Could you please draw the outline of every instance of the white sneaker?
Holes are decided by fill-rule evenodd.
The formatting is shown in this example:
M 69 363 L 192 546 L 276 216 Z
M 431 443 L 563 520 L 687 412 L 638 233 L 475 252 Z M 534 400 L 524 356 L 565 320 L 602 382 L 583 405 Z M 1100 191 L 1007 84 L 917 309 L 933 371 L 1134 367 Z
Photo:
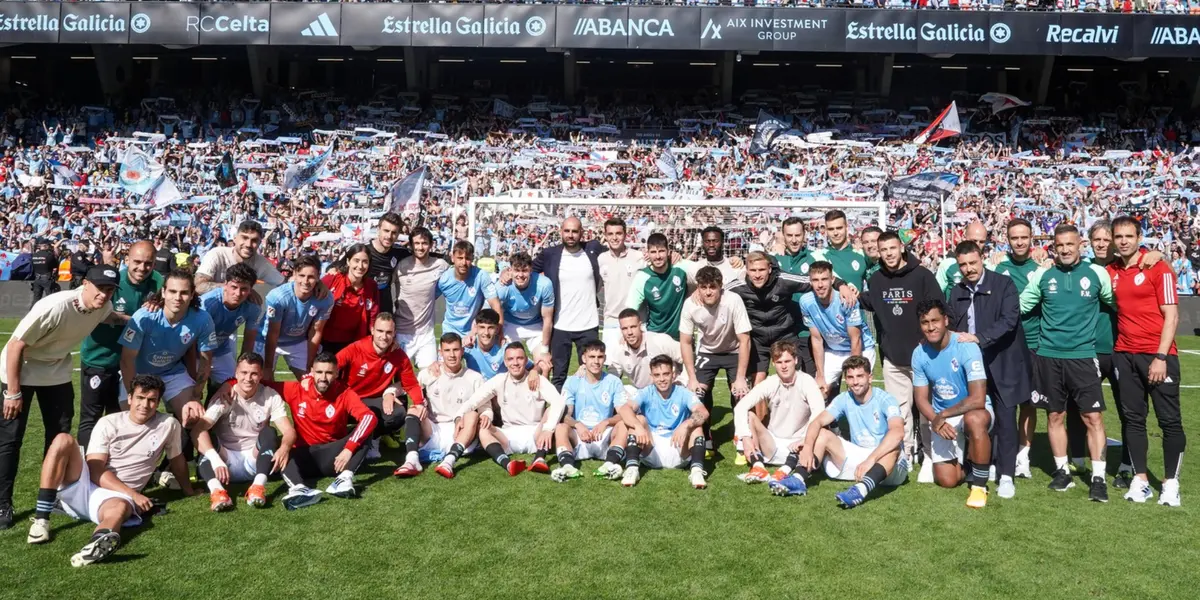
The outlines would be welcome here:
M 352 497 L 356 495 L 356 491 L 354 486 L 352 477 L 339 476 L 325 489 L 326 493 L 336 496 L 343 497 Z
M 621 480 L 622 485 L 626 487 L 631 487 L 637 484 L 640 479 L 640 471 L 638 465 L 631 465 L 633 466 L 626 467 L 623 473 Z
M 704 489 L 708 486 L 705 477 L 706 474 L 700 467 L 693 467 L 690 472 L 689 481 L 694 489 Z
M 580 471 L 574 466 L 570 465 L 566 465 L 553 470 L 550 475 L 551 480 L 560 483 L 580 477 Z
M 1018 456 L 1014 473 L 1016 477 L 1025 478 L 1032 478 L 1031 470 L 1031 466 L 1030 462 L 1027 458 L 1023 460 Z
M 926 457 L 921 466 L 918 476 L 918 483 L 934 483 L 933 464 L 932 460 L 928 457 Z
M 91 541 L 87 544 L 77 553 L 71 557 L 70 561 L 73 567 L 83 567 L 102 560 L 112 554 L 120 544 L 120 534 L 110 531 L 101 534 L 95 535 Z
M 1005 476 L 1001 476 L 997 490 L 998 497 L 1002 499 L 1012 499 L 1015 495 L 1015 486 L 1014 481 L 1011 477 Z
M 48 542 L 51 538 L 50 533 L 50 524 L 48 519 L 31 518 L 32 523 L 27 538 L 27 543 L 32 544 L 39 544 Z
M 1131 481 L 1130 486 L 1124 497 L 1125 500 L 1137 503 L 1143 503 L 1153 498 L 1154 493 L 1147 480 L 1135 476 Z
M 173 490 L 181 490 L 182 488 L 174 474 L 168 471 L 160 471 L 152 478 L 157 482 L 159 486 Z
M 368 442 L 367 451 L 364 459 L 369 462 L 374 461 L 381 458 L 382 456 L 379 449 L 379 439 L 372 439 Z
M 1159 504 L 1166 506 L 1178 507 L 1181 505 L 1179 483 L 1177 479 L 1169 479 L 1163 481 L 1160 495 Z

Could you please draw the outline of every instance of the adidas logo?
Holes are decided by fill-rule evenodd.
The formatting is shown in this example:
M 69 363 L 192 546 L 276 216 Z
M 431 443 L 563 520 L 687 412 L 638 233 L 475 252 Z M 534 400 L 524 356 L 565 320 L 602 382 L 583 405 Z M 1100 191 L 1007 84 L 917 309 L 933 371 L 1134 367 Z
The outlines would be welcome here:
M 1101 404 L 1098 401 L 1093 404 L 1092 408 L 1100 408 Z
M 300 33 L 303 36 L 318 37 L 336 37 L 339 35 L 327 13 L 323 13 Z

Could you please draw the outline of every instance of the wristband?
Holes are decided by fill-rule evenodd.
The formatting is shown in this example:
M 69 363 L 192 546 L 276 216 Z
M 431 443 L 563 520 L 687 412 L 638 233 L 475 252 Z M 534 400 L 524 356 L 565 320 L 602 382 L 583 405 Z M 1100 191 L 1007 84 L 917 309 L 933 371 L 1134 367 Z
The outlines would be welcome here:
M 23 394 L 19 391 L 14 394 L 9 394 L 8 392 L 4 392 L 4 400 L 13 400 L 22 398 Z
M 214 469 L 217 466 L 226 466 L 224 462 L 221 458 L 218 451 L 215 449 L 211 449 L 202 454 L 214 465 Z

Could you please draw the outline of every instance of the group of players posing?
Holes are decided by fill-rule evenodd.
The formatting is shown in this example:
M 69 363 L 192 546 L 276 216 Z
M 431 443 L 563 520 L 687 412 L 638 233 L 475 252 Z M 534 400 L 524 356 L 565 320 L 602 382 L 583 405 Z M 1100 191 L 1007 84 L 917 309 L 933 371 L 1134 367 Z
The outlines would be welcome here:
M 316 260 L 299 259 L 292 279 L 270 292 L 260 308 L 253 291 L 261 230 L 245 224 L 222 272 L 172 272 L 161 283 L 161 296 L 124 320 L 115 386 L 121 404 L 84 436 L 50 435 L 29 542 L 50 540 L 49 515 L 54 510 L 98 523 L 96 534 L 71 563 L 89 565 L 116 550 L 120 528 L 158 510 L 141 492 L 164 462 L 185 494 L 193 493 L 184 457 L 192 444 L 215 511 L 233 508 L 226 484 L 248 481 L 247 504 L 265 506 L 267 478 L 280 472 L 288 488 L 282 504 L 293 510 L 322 499 L 305 481 L 334 476 L 326 494 L 354 495 L 353 477 L 380 437 L 404 431 L 405 459 L 394 474 L 407 478 L 423 472 L 422 460 L 452 478 L 457 459 L 481 446 L 511 476 L 530 468 L 561 482 L 581 477 L 578 460 L 604 459 L 594 474 L 635 486 L 641 469 L 689 467 L 692 487 L 706 488 L 704 464 L 712 447 L 709 419 L 716 376 L 724 369 L 732 397 L 739 463 L 751 464 L 742 481 L 767 483 L 775 495 L 802 495 L 813 472 L 856 483 L 836 496 L 845 507 L 858 506 L 877 485 L 899 485 L 919 455 L 939 486 L 970 485 L 968 506 L 983 507 L 993 463 L 995 417 L 984 332 L 950 330 L 956 313 L 940 293 L 915 301 L 913 293 L 885 290 L 875 310 L 913 311 L 920 339 L 909 355 L 910 397 L 898 397 L 870 384 L 876 345 L 861 309 L 873 307 L 868 286 L 913 269 L 896 233 L 870 228 L 859 234 L 865 254 L 851 248 L 844 214 L 833 210 L 824 221 L 830 247 L 810 254 L 800 219 L 784 221 L 782 255 L 752 252 L 741 261 L 724 258 L 719 228 L 705 229 L 702 261 L 678 261 L 661 234 L 650 235 L 643 257 L 624 247 L 625 227 L 618 219 L 605 223 L 606 248 L 580 244 L 578 219 L 565 220 L 560 272 L 520 254 L 498 282 L 474 266 L 470 243 L 455 244 L 450 263 L 429 255 L 429 233 L 414 232 L 411 256 L 385 258 L 391 246 L 348 253 L 343 273 L 361 285 L 382 249 L 396 314 L 374 311 L 365 337 L 332 353 L 321 337 L 332 309 L 349 301 L 320 282 Z M 1043 349 L 1034 360 L 1047 389 L 1056 489 L 1066 489 L 1065 436 L 1060 436 L 1067 401 L 1079 404 L 1091 443 L 1104 398 L 1074 356 L 1055 356 L 1048 340 L 1096 323 L 1099 301 L 1112 302 L 1110 282 L 1101 268 L 1078 269 L 1079 233 L 1068 226 L 1055 233 L 1056 264 L 1032 268 L 1020 305 L 1022 312 L 1041 311 Z M 573 335 L 582 366 L 569 378 L 557 339 L 568 324 L 556 302 L 579 303 L 550 280 L 566 280 L 579 255 L 598 266 L 594 290 L 605 289 L 605 335 L 618 334 L 615 344 Z M 120 277 L 89 276 L 81 289 L 49 297 L 43 310 L 67 305 L 102 328 L 120 324 L 113 307 L 142 305 L 122 285 L 149 293 L 147 254 L 140 244 L 132 250 Z M 1132 365 L 1155 402 L 1160 422 L 1170 415 L 1170 383 L 1178 419 L 1178 364 L 1170 342 L 1165 377 L 1158 357 Z M 34 348 L 64 321 L 35 306 L 12 337 L 25 347 L 21 376 Z M 970 290 L 982 280 L 983 249 L 969 241 L 957 247 L 955 264 L 938 279 L 960 278 Z M 431 323 L 416 323 L 441 295 L 447 299 L 446 317 L 434 350 Z M 282 356 L 299 381 L 273 383 L 274 357 Z M 1103 455 L 1093 450 L 1093 500 L 1104 481 Z M 1018 222 L 1010 225 L 1011 265 L 1032 263 L 1013 241 Z M 1163 503 L 1178 505 L 1177 478 L 1164 479 Z M 1144 441 L 1140 464 L 1130 489 L 1146 489 Z M 908 334 L 876 322 L 881 339 Z M 241 353 L 234 362 L 234 336 L 246 324 Z M 1082 296 L 1060 307 L 1060 287 Z M 108 383 L 94 377 L 85 383 L 85 396 Z M 43 389 L 17 385 L 44 404 Z M 1178 474 L 1178 456 L 1168 455 L 1168 474 Z M 1056 275 L 1080 272 L 1076 287 Z M 1159 292 L 1159 305 L 1174 307 L 1169 292 Z M 195 303 L 198 282 L 212 288 Z M 511 454 L 534 454 L 529 466 Z M 1182 451 L 1182 429 L 1170 442 Z M 1026 397 L 1000 409 L 1014 412 Z M 1083 354 L 1089 344 L 1071 340 Z M 914 411 L 924 427 L 917 436 Z M 156 410 L 164 398 L 170 414 Z

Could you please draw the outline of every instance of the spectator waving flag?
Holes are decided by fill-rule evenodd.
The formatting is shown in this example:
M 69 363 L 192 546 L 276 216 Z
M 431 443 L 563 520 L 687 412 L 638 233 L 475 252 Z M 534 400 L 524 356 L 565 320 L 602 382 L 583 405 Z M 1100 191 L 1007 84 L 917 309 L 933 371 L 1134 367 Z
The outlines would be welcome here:
M 163 174 L 163 167 L 151 157 L 137 148 L 132 148 L 126 152 L 120 166 L 119 180 L 122 187 L 133 194 L 145 194 Z
M 158 178 L 144 196 L 144 203 L 151 211 L 160 211 L 170 206 L 179 202 L 184 198 L 173 181 L 170 177 L 164 174 Z
M 682 171 L 673 152 L 666 148 L 656 162 L 658 167 L 663 173 L 666 178 L 676 182 L 682 176 Z
M 957 108 L 956 102 L 952 102 L 947 108 L 943 110 L 933 122 L 912 141 L 917 144 L 933 143 L 939 140 L 960 135 L 962 131 Z
M 238 180 L 231 152 L 226 151 L 223 156 L 221 162 L 216 171 L 216 176 L 218 184 L 223 190 L 238 185 Z
M 81 176 L 69 167 L 62 163 L 56 160 L 50 160 L 49 163 L 54 174 L 55 183 L 61 185 L 82 186 L 83 180 Z
M 764 154 L 769 151 L 775 139 L 788 129 L 787 122 L 760 109 L 755 131 L 749 147 L 749 153 L 756 155 Z
M 292 165 L 286 169 L 284 176 L 283 189 L 288 191 L 313 184 L 319 177 L 321 172 L 330 159 L 337 144 L 336 136 L 325 151 L 319 155 L 311 158 L 303 164 Z
M 391 190 L 391 203 L 388 212 L 400 213 L 408 215 L 414 215 L 420 212 L 420 200 L 426 174 L 426 168 L 422 167 L 405 176 L 394 185 Z
M 1030 103 L 1013 96 L 1006 94 L 991 92 L 980 97 L 980 102 L 990 104 L 993 114 L 997 114 L 1005 110 L 1030 105 Z
M 514 118 L 516 114 L 516 107 L 500 99 L 495 99 L 494 102 L 493 113 L 497 116 L 510 119 Z

